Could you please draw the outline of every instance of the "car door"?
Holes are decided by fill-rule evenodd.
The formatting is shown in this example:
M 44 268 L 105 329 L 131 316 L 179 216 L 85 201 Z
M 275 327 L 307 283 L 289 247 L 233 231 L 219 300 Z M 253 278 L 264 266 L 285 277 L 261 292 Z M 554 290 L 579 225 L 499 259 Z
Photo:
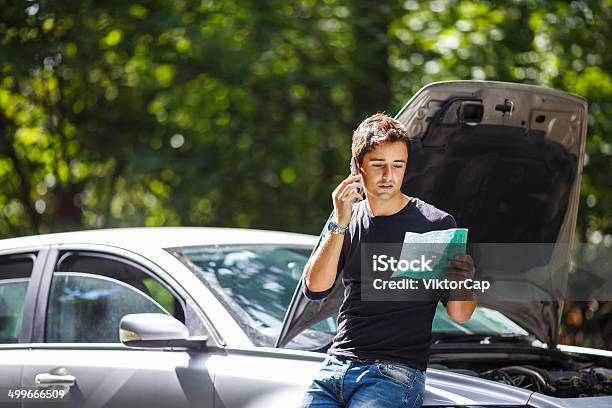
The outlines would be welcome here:
M 190 307 L 180 290 L 173 286 L 170 276 L 142 257 L 136 257 L 127 251 L 74 248 L 54 248 L 48 260 L 39 291 L 41 303 L 36 309 L 32 349 L 24 360 L 22 382 L 25 388 L 36 390 L 64 390 L 64 396 L 53 399 L 60 406 L 116 407 L 135 406 L 213 406 L 213 383 L 205 365 L 210 354 L 166 349 L 133 349 L 123 346 L 119 339 L 119 321 L 124 315 L 132 313 L 167 313 L 187 324 L 191 335 L 201 335 L 205 329 L 190 316 Z M 40 401 L 26 400 L 23 407 L 37 406 Z
M 21 389 L 21 363 L 28 350 L 27 339 L 31 326 L 32 309 L 27 302 L 28 298 L 31 302 L 35 299 L 31 292 L 28 297 L 28 290 L 33 288 L 31 284 L 41 271 L 46 251 L 31 250 L 33 251 L 3 252 L 0 256 L 0 393 L 0 403 L 8 403 L 12 406 L 19 406 L 19 401 L 16 395 Z

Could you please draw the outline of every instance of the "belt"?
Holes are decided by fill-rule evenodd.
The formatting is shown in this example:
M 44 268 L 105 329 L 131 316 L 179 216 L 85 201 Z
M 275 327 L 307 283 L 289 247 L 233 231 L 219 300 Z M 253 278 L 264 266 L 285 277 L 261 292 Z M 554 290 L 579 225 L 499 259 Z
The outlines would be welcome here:
M 353 357 L 344 357 L 334 356 L 337 358 L 343 358 L 351 361 L 352 362 L 362 363 L 369 364 L 376 364 L 376 363 L 392 365 L 400 365 L 405 367 L 411 370 L 414 370 L 419 372 L 424 373 L 424 371 L 409 366 L 403 363 L 395 361 L 375 359 L 365 359 Z
M 354 357 L 342 356 L 335 356 L 337 357 L 344 358 L 351 361 L 361 363 L 370 363 L 368 364 L 377 363 L 393 363 L 392 361 L 376 359 L 366 359 Z

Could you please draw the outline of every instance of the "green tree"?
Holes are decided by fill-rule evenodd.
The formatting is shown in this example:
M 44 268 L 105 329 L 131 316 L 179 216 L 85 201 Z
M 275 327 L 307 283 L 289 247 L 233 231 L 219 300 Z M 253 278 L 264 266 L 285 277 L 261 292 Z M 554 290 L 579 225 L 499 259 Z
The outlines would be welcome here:
M 577 240 L 612 245 L 611 205 L 612 91 L 610 35 L 612 1 L 534 1 L 399 0 L 381 4 L 368 0 L 235 1 L 225 0 L 182 1 L 144 0 L 139 2 L 51 0 L 3 2 L 0 8 L 0 208 L 0 235 L 5 237 L 72 229 L 121 226 L 208 225 L 266 228 L 317 233 L 331 208 L 330 191 L 348 171 L 351 132 L 365 115 L 379 111 L 394 113 L 421 87 L 433 81 L 453 79 L 489 79 L 546 85 L 585 96 L 591 105 Z M 590 305 L 592 319 L 599 319 L 607 308 Z

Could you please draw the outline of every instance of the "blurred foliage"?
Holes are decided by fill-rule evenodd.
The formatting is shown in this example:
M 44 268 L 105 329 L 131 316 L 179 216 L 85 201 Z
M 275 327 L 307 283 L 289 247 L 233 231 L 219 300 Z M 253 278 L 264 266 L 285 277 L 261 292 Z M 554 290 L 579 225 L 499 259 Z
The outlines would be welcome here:
M 318 233 L 331 208 L 330 191 L 347 172 L 351 131 L 365 116 L 377 111 L 396 112 L 417 89 L 433 81 L 452 79 L 488 79 L 545 85 L 586 96 L 591 107 L 577 240 L 612 245 L 612 159 L 612 52 L 609 41 L 612 1 L 468 1 L 458 0 L 377 2 L 372 0 L 228 1 L 143 0 L 139 2 L 78 0 L 48 1 L 2 1 L 0 9 L 0 235 L 5 237 L 83 228 L 134 226 L 209 225 L 274 229 Z M 597 319 L 602 309 L 582 306 L 583 318 Z M 585 338 L 580 343 L 595 344 L 596 340 Z

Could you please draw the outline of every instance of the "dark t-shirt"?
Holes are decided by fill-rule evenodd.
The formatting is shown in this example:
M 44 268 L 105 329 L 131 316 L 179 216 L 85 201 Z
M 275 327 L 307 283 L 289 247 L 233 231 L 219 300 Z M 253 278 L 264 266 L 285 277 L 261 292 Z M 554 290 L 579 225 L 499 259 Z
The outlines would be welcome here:
M 402 243 L 406 232 L 422 233 L 456 227 L 456 222 L 452 216 L 417 198 L 413 197 L 401 210 L 391 216 L 372 216 L 367 207 L 365 200 L 354 204 L 351 222 L 344 240 L 338 268 L 338 277 L 343 270 L 344 299 L 339 311 L 338 322 L 338 331 L 328 352 L 333 355 L 372 360 L 383 360 L 400 362 L 422 371 L 426 370 L 431 340 L 431 326 L 438 301 L 442 301 L 445 306 L 448 298 L 448 291 L 444 291 L 441 295 L 429 300 L 405 301 L 363 301 L 361 297 L 361 244 L 387 243 Z M 306 297 L 314 300 L 325 298 L 331 291 L 333 287 L 323 292 L 312 292 L 304 285 Z

